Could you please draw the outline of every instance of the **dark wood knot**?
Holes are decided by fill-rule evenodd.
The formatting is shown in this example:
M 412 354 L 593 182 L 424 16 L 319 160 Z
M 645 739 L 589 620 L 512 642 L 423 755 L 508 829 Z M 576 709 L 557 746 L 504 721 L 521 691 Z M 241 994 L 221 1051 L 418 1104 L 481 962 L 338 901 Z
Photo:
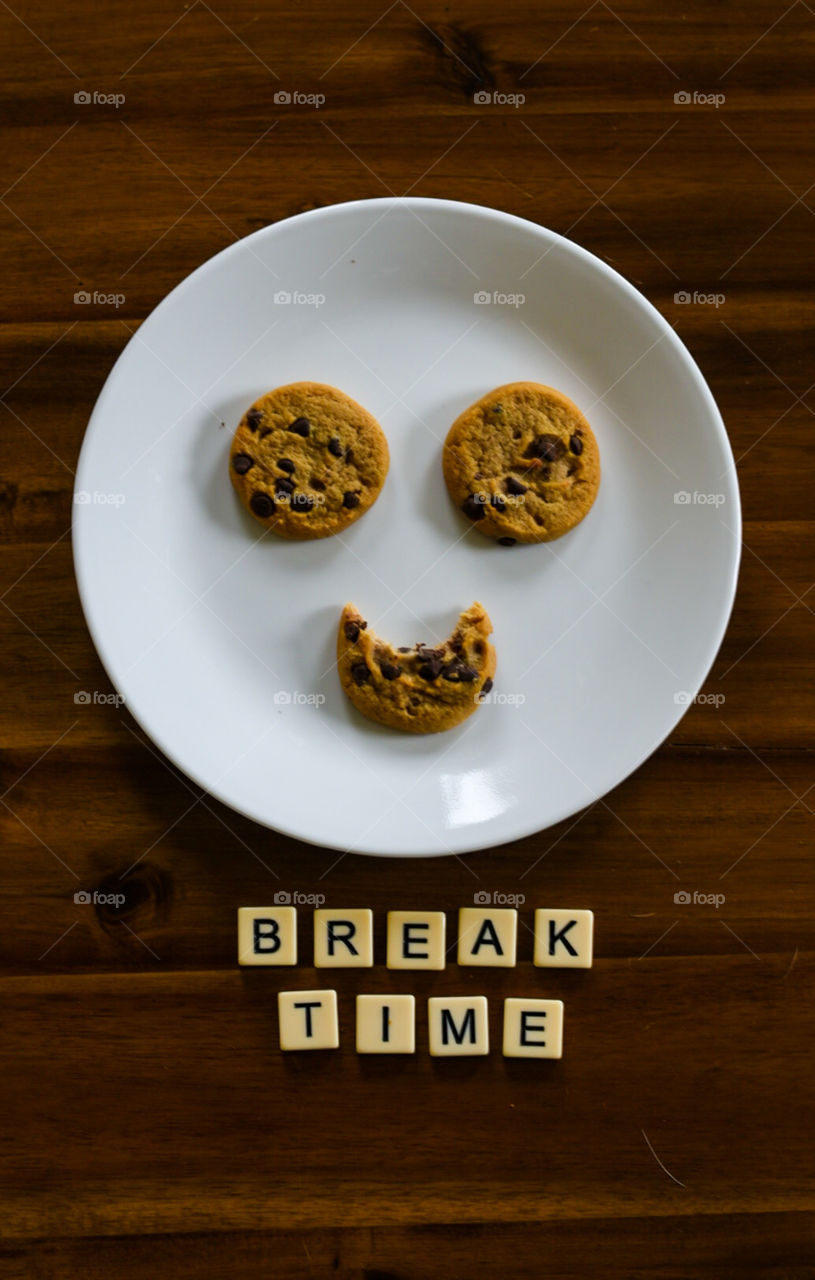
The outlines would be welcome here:
M 495 77 L 487 55 L 475 33 L 452 24 L 437 24 L 432 27 L 423 28 L 423 37 L 436 54 L 447 78 L 470 99 L 476 91 L 490 90 L 495 88 Z
M 110 930 L 121 922 L 137 917 L 143 922 L 164 918 L 172 895 L 172 880 L 165 869 L 145 860 L 138 863 L 123 874 L 119 872 L 111 872 L 96 887 L 93 900 L 98 921 L 103 928 Z
M 0 520 L 11 516 L 17 503 L 19 493 L 19 489 L 16 483 L 4 481 L 0 481 Z

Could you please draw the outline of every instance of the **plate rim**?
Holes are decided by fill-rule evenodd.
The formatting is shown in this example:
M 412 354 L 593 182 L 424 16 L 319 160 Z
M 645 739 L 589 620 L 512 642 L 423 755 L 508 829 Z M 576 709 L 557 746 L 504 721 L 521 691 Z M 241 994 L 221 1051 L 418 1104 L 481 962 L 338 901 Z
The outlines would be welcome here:
M 646 296 L 606 261 L 562 234 L 531 220 L 487 205 L 436 197 L 388 196 L 337 202 L 291 215 L 260 228 L 222 248 L 186 275 L 151 309 L 115 360 L 96 398 L 84 432 L 77 461 L 72 500 L 71 544 L 74 572 L 82 613 L 98 658 L 113 687 L 123 696 L 126 710 L 167 760 L 207 795 L 265 829 L 309 845 L 363 856 L 410 859 L 454 856 L 502 847 L 545 831 L 582 812 L 612 792 L 641 768 L 681 722 L 709 675 L 725 637 L 735 603 L 742 553 L 742 508 L 737 469 L 730 440 L 715 397 L 690 350 L 674 328 Z M 727 492 L 734 516 L 729 544 L 730 560 L 727 585 L 700 664 L 701 676 L 688 691 L 688 702 L 663 734 L 647 746 L 617 780 L 598 797 L 579 806 L 567 805 L 543 826 L 530 826 L 528 820 L 510 823 L 510 832 L 497 839 L 450 848 L 387 851 L 380 848 L 342 848 L 341 844 L 327 844 L 302 829 L 274 824 L 265 817 L 240 806 L 180 760 L 161 731 L 151 727 L 152 714 L 133 704 L 112 674 L 113 661 L 102 638 L 94 610 L 89 570 L 82 563 L 76 533 L 85 517 L 84 506 L 75 496 L 88 487 L 82 480 L 96 435 L 100 431 L 106 396 L 132 345 L 148 323 L 218 263 L 236 253 L 257 238 L 271 238 L 277 230 L 296 222 L 318 222 L 335 216 L 338 211 L 378 207 L 384 211 L 413 206 L 428 210 L 443 209 L 479 217 L 539 235 L 600 274 L 646 314 L 669 343 L 708 407 L 728 464 L 721 478 L 733 492 Z

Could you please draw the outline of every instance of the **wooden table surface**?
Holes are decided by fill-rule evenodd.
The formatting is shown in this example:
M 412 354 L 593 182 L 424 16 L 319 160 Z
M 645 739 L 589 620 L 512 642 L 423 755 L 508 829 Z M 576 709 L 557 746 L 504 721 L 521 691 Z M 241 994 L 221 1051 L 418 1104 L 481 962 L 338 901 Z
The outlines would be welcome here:
M 3 350 L 0 503 L 4 696 L 2 706 L 2 1203 L 2 1276 L 295 1276 L 800 1277 L 813 1275 L 813 880 L 815 579 L 812 122 L 815 24 L 810 6 L 765 0 L 746 6 L 516 0 L 509 10 L 483 0 L 257 6 L 243 0 L 106 6 L 21 0 L 0 7 L 6 140 L 0 156 Z M 743 564 L 734 615 L 705 690 L 726 700 L 694 705 L 662 748 L 629 780 L 575 820 L 497 851 L 401 863 L 307 847 L 258 827 L 208 798 L 166 762 L 124 710 L 74 703 L 77 690 L 111 691 L 81 616 L 71 560 L 72 476 L 88 417 L 110 367 L 141 320 L 190 271 L 241 236 L 306 208 L 406 191 L 499 207 L 562 232 L 620 270 L 675 325 L 713 388 L 737 458 L 745 515 Z M 496 1038 L 501 996 L 539 989 L 525 944 L 518 970 L 388 975 L 384 968 L 336 975 L 344 1043 L 339 1052 L 286 1058 L 277 1048 L 275 973 L 235 968 L 236 907 L 264 903 L 280 886 L 374 909 L 380 957 L 385 910 L 418 905 L 454 913 L 479 890 L 525 893 L 528 905 L 588 905 L 596 912 L 597 958 L 591 973 L 555 973 L 547 989 L 566 1001 L 567 1053 L 560 1063 L 510 1062 L 500 1055 L 442 1063 L 425 1053 L 423 999 L 430 991 L 487 993 Z M 419 1053 L 408 1060 L 362 1060 L 352 1050 L 353 994 L 392 988 L 417 994 Z M 74 891 L 125 886 L 121 910 L 75 905 Z M 721 907 L 675 904 L 678 889 L 726 895 Z M 274 102 L 280 89 L 326 96 L 322 107 Z M 523 104 L 475 104 L 476 91 L 525 95 Z M 122 304 L 74 303 L 78 291 L 125 294 Z M 678 291 L 724 298 L 681 304 Z M 321 979 L 301 963 L 298 986 Z M 74 97 L 124 94 L 120 104 Z

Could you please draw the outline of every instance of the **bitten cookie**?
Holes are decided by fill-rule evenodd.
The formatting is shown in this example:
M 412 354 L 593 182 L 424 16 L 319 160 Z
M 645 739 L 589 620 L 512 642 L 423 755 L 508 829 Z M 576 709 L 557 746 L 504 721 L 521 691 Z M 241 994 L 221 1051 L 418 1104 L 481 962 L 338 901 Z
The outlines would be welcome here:
M 339 678 L 345 693 L 357 709 L 369 719 L 394 728 L 415 733 L 441 732 L 457 725 L 471 715 L 491 689 L 496 666 L 496 652 L 488 639 L 493 627 L 484 608 L 476 602 L 462 614 L 448 641 L 432 649 L 422 644 L 395 649 L 374 634 L 352 604 L 346 604 L 340 620 L 337 649 Z
M 586 516 L 595 499 L 600 481 L 599 447 L 590 426 L 578 408 L 561 392 L 537 383 L 521 382 L 500 386 L 464 411 L 450 428 L 443 450 L 443 473 L 452 499 L 479 531 L 505 545 L 555 540 L 571 530 Z
M 380 492 L 388 470 L 389 456 L 386 438 L 375 418 L 348 396 L 334 387 L 308 382 L 285 385 L 261 397 L 246 412 L 238 425 L 231 447 L 229 465 L 231 481 L 245 507 L 258 521 L 285 539 L 314 539 L 330 536 L 345 529 L 368 510 Z

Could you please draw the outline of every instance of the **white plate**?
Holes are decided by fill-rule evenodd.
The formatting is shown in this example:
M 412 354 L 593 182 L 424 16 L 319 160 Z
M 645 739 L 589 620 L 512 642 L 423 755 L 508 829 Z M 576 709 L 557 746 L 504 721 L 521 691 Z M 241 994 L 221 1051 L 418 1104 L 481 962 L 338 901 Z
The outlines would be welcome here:
M 597 258 L 541 227 L 497 211 L 456 202 L 412 199 L 355 202 L 313 211 L 268 227 L 220 253 L 177 287 L 140 327 L 111 372 L 88 426 L 77 473 L 73 552 L 83 607 L 99 655 L 132 714 L 167 756 L 211 794 L 259 822 L 321 846 L 388 855 L 456 854 L 509 841 L 563 820 L 623 781 L 673 729 L 712 665 L 732 607 L 739 559 L 740 511 L 734 463 L 720 415 L 696 365 L 672 329 L 640 294 Z M 532 379 L 560 388 L 585 411 L 599 440 L 604 475 L 596 505 L 578 529 L 551 545 L 502 548 L 474 532 L 447 497 L 440 465 L 442 439 L 457 414 L 495 385 Z M 389 477 L 376 505 L 343 536 L 297 545 L 266 536 L 237 503 L 226 472 L 231 432 L 248 403 L 277 384 L 308 379 L 337 385 L 371 410 L 384 426 L 392 450 Z M 402 735 L 364 721 L 342 695 L 333 665 L 337 621 L 344 602 L 351 601 L 396 645 L 446 637 L 461 609 L 478 599 L 492 616 L 498 661 L 494 698 L 457 730 L 437 736 Z

